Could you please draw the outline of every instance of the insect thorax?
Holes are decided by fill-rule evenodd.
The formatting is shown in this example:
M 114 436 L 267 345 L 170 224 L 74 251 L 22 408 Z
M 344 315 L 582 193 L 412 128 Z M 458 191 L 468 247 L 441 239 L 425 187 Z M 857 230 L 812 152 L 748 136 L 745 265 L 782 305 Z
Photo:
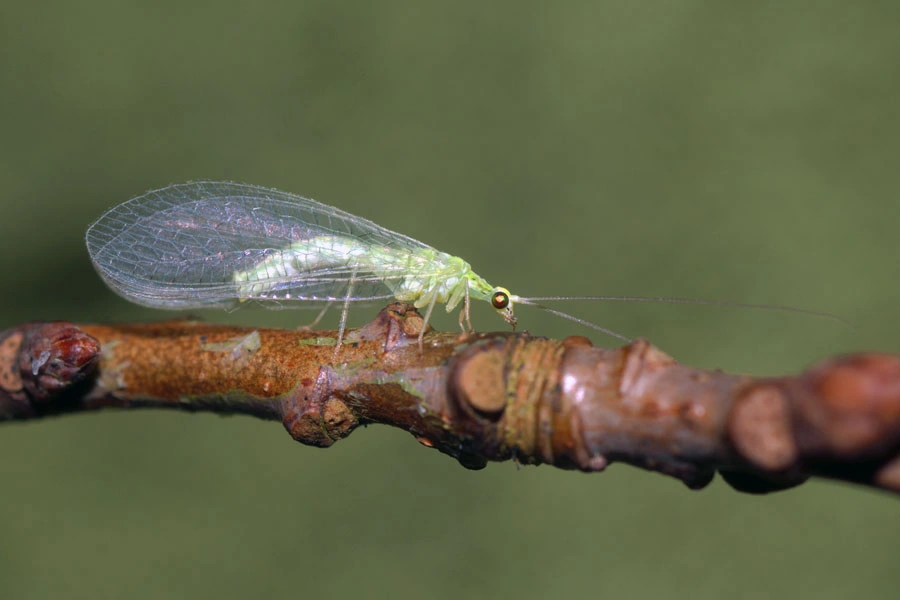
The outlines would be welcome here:
M 412 302 L 416 308 L 423 308 L 432 302 L 445 304 L 448 313 L 465 297 L 466 281 L 471 279 L 473 275 L 470 265 L 460 258 L 429 248 L 408 255 L 402 258 L 402 263 L 409 274 L 401 278 L 384 280 L 397 300 L 405 302 Z

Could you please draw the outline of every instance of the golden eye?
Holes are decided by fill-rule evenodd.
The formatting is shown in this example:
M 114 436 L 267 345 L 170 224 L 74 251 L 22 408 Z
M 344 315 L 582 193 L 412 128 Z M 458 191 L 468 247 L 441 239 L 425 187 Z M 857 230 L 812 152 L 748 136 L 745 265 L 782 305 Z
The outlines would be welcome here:
M 510 300 L 509 296 L 506 292 L 502 291 L 495 291 L 491 297 L 491 304 L 495 309 L 500 310 L 507 308 L 510 304 Z

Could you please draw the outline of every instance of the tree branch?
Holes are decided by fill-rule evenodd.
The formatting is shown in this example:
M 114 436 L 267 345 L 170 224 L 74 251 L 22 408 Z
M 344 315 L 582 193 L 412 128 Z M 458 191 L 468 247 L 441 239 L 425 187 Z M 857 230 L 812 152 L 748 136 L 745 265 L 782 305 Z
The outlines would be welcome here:
M 595 347 L 585 338 L 573 337 L 560 341 L 509 333 L 484 333 L 465 336 L 429 331 L 421 351 L 416 341 L 423 320 L 412 307 L 394 302 L 365 327 L 350 331 L 336 353 L 334 332 L 238 328 L 187 321 L 124 325 L 75 325 L 63 322 L 25 324 L 0 333 L 0 420 L 20 420 L 104 408 L 170 407 L 182 410 L 248 414 L 282 422 L 294 440 L 324 448 L 349 435 L 359 424 L 382 423 L 408 430 L 421 443 L 456 458 L 465 467 L 478 470 L 489 461 L 509 460 L 593 472 L 619 461 L 674 476 L 695 490 L 706 486 L 718 470 L 733 488 L 755 494 L 790 488 L 816 474 L 900 493 L 900 357 L 884 354 L 858 354 L 827 360 L 794 377 L 756 378 L 688 368 L 643 340 L 612 350 Z

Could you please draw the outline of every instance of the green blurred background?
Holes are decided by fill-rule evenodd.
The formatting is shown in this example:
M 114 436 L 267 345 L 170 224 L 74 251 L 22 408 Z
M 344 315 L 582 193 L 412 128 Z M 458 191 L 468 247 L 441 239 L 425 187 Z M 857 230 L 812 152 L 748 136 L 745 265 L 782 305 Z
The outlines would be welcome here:
M 795 305 L 840 313 L 857 327 L 791 314 L 664 305 L 571 305 L 565 309 L 630 336 L 643 336 L 692 366 L 758 374 L 793 373 L 828 355 L 862 349 L 898 351 L 897 265 L 900 176 L 900 4 L 891 1 L 726 3 L 713 1 L 525 2 L 58 2 L 0 6 L 0 221 L 3 327 L 34 318 L 85 321 L 151 320 L 174 316 L 129 305 L 106 289 L 91 268 L 82 240 L 85 227 L 105 209 L 155 186 L 201 178 L 247 181 L 312 196 L 468 259 L 483 276 L 522 295 L 573 294 L 669 295 Z M 620 465 L 596 475 L 500 464 L 472 473 L 400 431 L 370 426 L 325 452 L 296 445 L 276 422 L 149 411 L 85 415 L 0 427 L 0 593 L 5 598 L 497 597 L 710 598 L 897 598 L 900 519 L 896 498 L 834 482 L 815 482 L 768 498 L 739 495 L 719 481 L 695 494 L 673 480 Z M 208 320 L 291 327 L 310 318 L 307 311 L 205 313 Z M 556 337 L 585 332 L 574 325 L 523 307 L 519 321 L 534 333 Z M 482 306 L 473 316 L 480 329 L 504 329 L 503 323 Z M 375 308 L 352 312 L 354 325 L 372 318 Z M 440 316 L 437 326 L 454 329 L 456 316 Z

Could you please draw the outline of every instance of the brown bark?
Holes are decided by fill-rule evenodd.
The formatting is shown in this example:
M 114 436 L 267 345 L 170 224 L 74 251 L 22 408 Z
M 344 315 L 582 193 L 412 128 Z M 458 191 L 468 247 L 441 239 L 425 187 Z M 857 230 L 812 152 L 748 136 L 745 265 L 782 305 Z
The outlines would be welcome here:
M 900 493 L 900 356 L 863 353 L 827 360 L 794 377 L 756 378 L 684 367 L 642 339 L 618 349 L 602 349 L 579 337 L 558 341 L 523 334 L 485 333 L 466 336 L 429 331 L 422 350 L 416 342 L 422 318 L 409 306 L 397 302 L 385 308 L 371 324 L 348 333 L 341 348 L 335 352 L 334 332 L 238 328 L 187 321 L 131 325 L 75 325 L 63 322 L 26 324 L 0 333 L 0 420 L 28 419 L 108 407 L 160 407 L 248 414 L 281 421 L 296 441 L 325 448 L 351 433 L 359 424 L 382 423 L 405 429 L 423 444 L 456 458 L 465 468 L 481 468 L 489 461 L 509 460 L 593 472 L 619 461 L 671 475 L 695 490 L 709 484 L 717 470 L 737 490 L 760 493 L 793 487 L 814 475 L 846 480 Z

